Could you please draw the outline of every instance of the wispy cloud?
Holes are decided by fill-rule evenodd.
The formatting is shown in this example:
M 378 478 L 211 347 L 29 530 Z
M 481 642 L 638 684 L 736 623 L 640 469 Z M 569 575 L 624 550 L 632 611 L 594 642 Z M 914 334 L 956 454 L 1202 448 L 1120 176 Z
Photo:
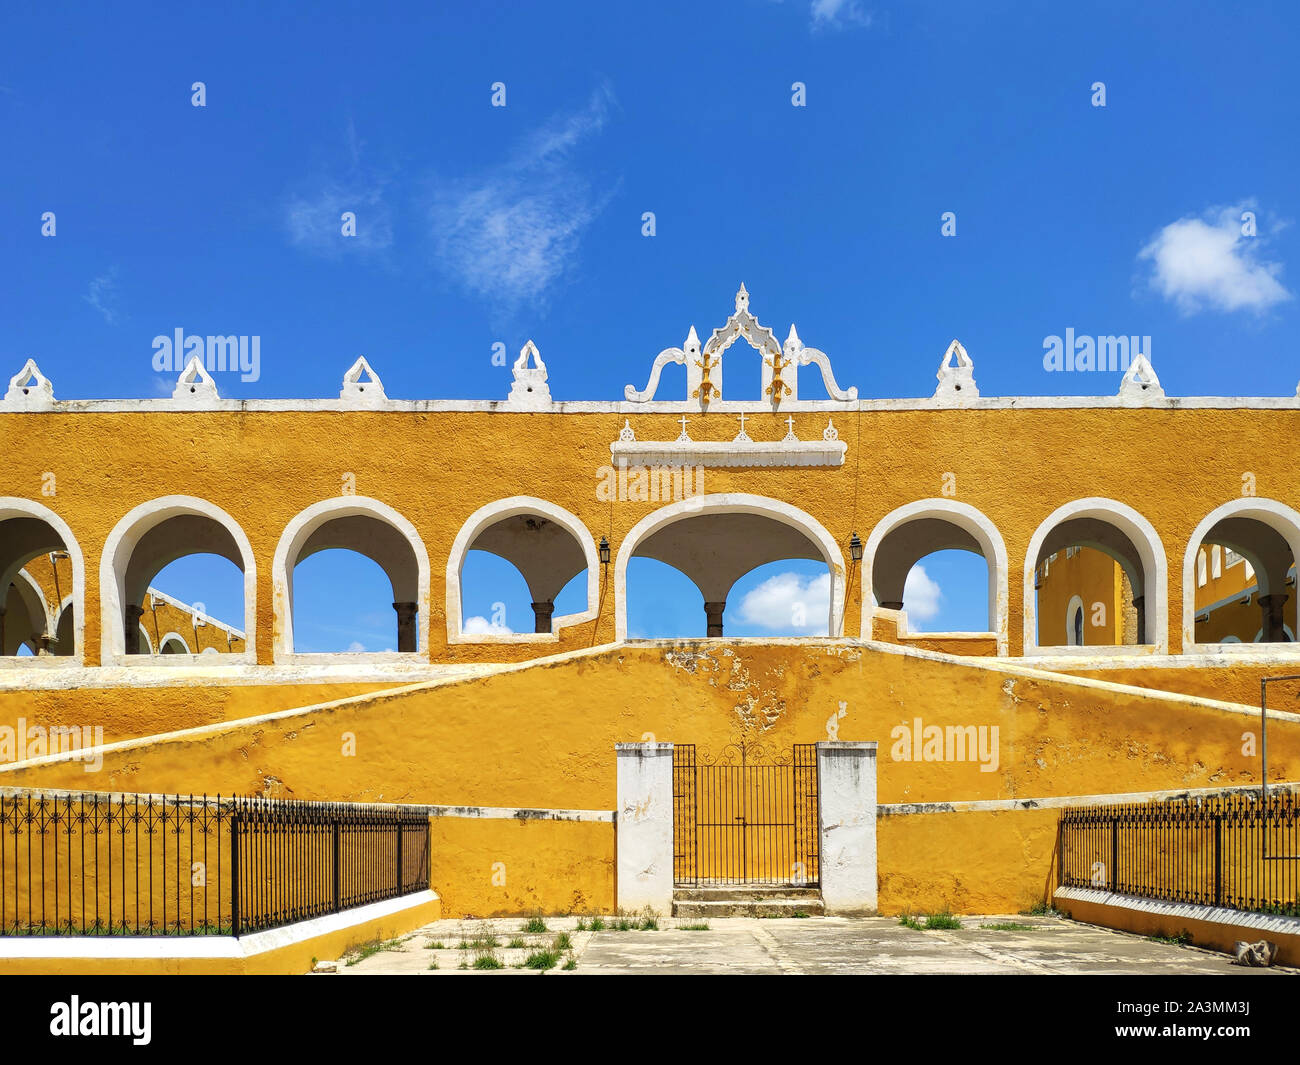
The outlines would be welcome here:
M 387 199 L 390 177 L 364 164 L 362 159 L 365 142 L 359 138 L 353 118 L 349 114 L 342 134 L 349 161 L 346 173 L 339 175 L 319 173 L 304 181 L 285 198 L 283 216 L 285 229 L 291 242 L 303 250 L 331 257 L 352 253 L 379 254 L 391 246 L 394 232 L 392 211 Z M 345 212 L 350 212 L 355 218 L 352 235 L 345 235 Z
M 865 11 L 858 0 L 812 0 L 811 5 L 812 30 L 839 30 L 855 26 L 865 28 L 872 25 L 873 17 L 870 12 Z
M 1151 264 L 1148 284 L 1187 315 L 1207 310 L 1260 312 L 1294 297 L 1278 280 L 1283 264 L 1262 259 L 1264 236 L 1246 236 L 1243 215 L 1254 208 L 1253 200 L 1234 205 L 1210 208 L 1200 217 L 1188 216 L 1164 226 L 1139 253 L 1137 260 Z
M 118 268 L 114 267 L 91 281 L 87 293 L 81 298 L 101 314 L 108 325 L 115 325 L 120 319 L 120 313 L 116 306 L 117 299 L 116 280 Z
M 429 213 L 439 269 L 470 291 L 510 311 L 527 302 L 537 303 L 576 264 L 581 238 L 612 197 L 613 187 L 599 188 L 574 158 L 581 145 L 603 130 L 614 102 L 609 86 L 601 86 L 580 110 L 555 116 L 521 144 L 505 163 L 468 179 L 437 179 L 433 185 Z

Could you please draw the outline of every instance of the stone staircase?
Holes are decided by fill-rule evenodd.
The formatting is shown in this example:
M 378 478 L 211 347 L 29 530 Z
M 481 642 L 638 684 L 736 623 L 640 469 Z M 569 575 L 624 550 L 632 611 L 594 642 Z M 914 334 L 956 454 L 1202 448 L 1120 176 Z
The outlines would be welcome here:
M 703 885 L 679 886 L 674 889 L 672 916 L 680 918 L 769 917 L 824 916 L 824 907 L 819 888 L 788 885 L 736 884 Z

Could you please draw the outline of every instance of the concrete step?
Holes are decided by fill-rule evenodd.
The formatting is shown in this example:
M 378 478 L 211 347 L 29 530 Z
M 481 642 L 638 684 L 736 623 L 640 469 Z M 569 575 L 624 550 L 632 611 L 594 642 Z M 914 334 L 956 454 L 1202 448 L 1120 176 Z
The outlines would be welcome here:
M 780 898 L 774 897 L 762 901 L 750 900 L 674 900 L 672 907 L 672 916 L 679 918 L 698 919 L 737 917 L 789 918 L 797 915 L 824 916 L 824 906 L 820 897 L 806 898 Z

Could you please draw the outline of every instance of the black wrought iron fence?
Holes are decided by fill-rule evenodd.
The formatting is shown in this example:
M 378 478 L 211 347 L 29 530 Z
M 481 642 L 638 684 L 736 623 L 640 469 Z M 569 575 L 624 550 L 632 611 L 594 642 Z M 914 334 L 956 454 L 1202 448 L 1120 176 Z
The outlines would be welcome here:
M 82 794 L 10 791 L 0 795 L 0 935 L 235 935 L 267 929 L 426 889 L 429 885 L 429 829 L 425 808 L 219 797 Z
M 1063 811 L 1059 820 L 1059 879 L 1062 886 L 1094 887 L 1161 900 L 1219 906 L 1243 911 L 1300 915 L 1300 806 L 1294 793 L 1271 793 L 1265 806 L 1257 794 L 1246 793 L 1162 802 L 1077 807 Z

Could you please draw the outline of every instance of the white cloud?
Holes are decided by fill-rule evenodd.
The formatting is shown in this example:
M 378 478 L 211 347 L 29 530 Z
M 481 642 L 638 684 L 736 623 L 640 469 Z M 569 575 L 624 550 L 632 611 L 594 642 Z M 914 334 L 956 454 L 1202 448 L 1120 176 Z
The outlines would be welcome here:
M 858 0 L 812 0 L 811 7 L 812 26 L 814 30 L 825 29 L 838 30 L 852 25 L 868 27 L 873 23 L 872 14 L 863 10 Z
M 1226 311 L 1245 310 L 1260 312 L 1293 296 L 1278 280 L 1283 264 L 1261 260 L 1262 236 L 1244 236 L 1242 214 L 1255 205 L 1248 201 L 1232 206 L 1211 208 L 1201 217 L 1188 216 L 1167 225 L 1140 251 L 1138 259 L 1151 262 L 1150 286 L 1188 315 L 1206 309 Z
M 115 267 L 90 281 L 88 292 L 82 298 L 102 315 L 107 324 L 114 325 L 119 319 L 119 313 L 115 305 L 117 296 L 116 289 L 117 268 Z
M 462 633 L 476 635 L 508 635 L 513 633 L 512 629 L 502 623 L 492 622 L 482 616 L 474 616 L 466 618 L 462 626 Z
M 572 157 L 574 150 L 604 127 L 613 100 L 609 87 L 601 87 L 579 112 L 557 115 L 531 137 L 502 165 L 468 180 L 435 182 L 429 211 L 439 268 L 468 290 L 513 310 L 522 303 L 538 301 L 575 263 L 581 238 L 611 197 L 610 189 L 600 193 Z
M 354 653 L 361 652 L 365 652 L 367 649 L 363 643 L 359 641 L 353 641 L 347 646 L 346 651 Z
M 346 180 L 320 179 L 320 186 L 309 193 L 292 194 L 286 202 L 284 222 L 291 242 L 304 249 L 328 255 L 338 255 L 350 250 L 377 252 L 390 247 L 393 239 L 391 212 L 384 199 L 384 180 L 358 175 Z M 355 236 L 343 236 L 343 212 L 352 212 L 355 216 Z
M 826 635 L 829 608 L 830 574 L 808 577 L 791 572 L 774 575 L 747 592 L 737 609 L 736 616 L 739 621 L 771 630 L 795 629 L 802 635 Z
M 906 579 L 904 589 L 904 607 L 908 618 L 909 624 L 931 620 L 938 615 L 943 599 L 942 591 L 938 583 L 931 578 L 922 565 L 918 564 L 913 566 Z

